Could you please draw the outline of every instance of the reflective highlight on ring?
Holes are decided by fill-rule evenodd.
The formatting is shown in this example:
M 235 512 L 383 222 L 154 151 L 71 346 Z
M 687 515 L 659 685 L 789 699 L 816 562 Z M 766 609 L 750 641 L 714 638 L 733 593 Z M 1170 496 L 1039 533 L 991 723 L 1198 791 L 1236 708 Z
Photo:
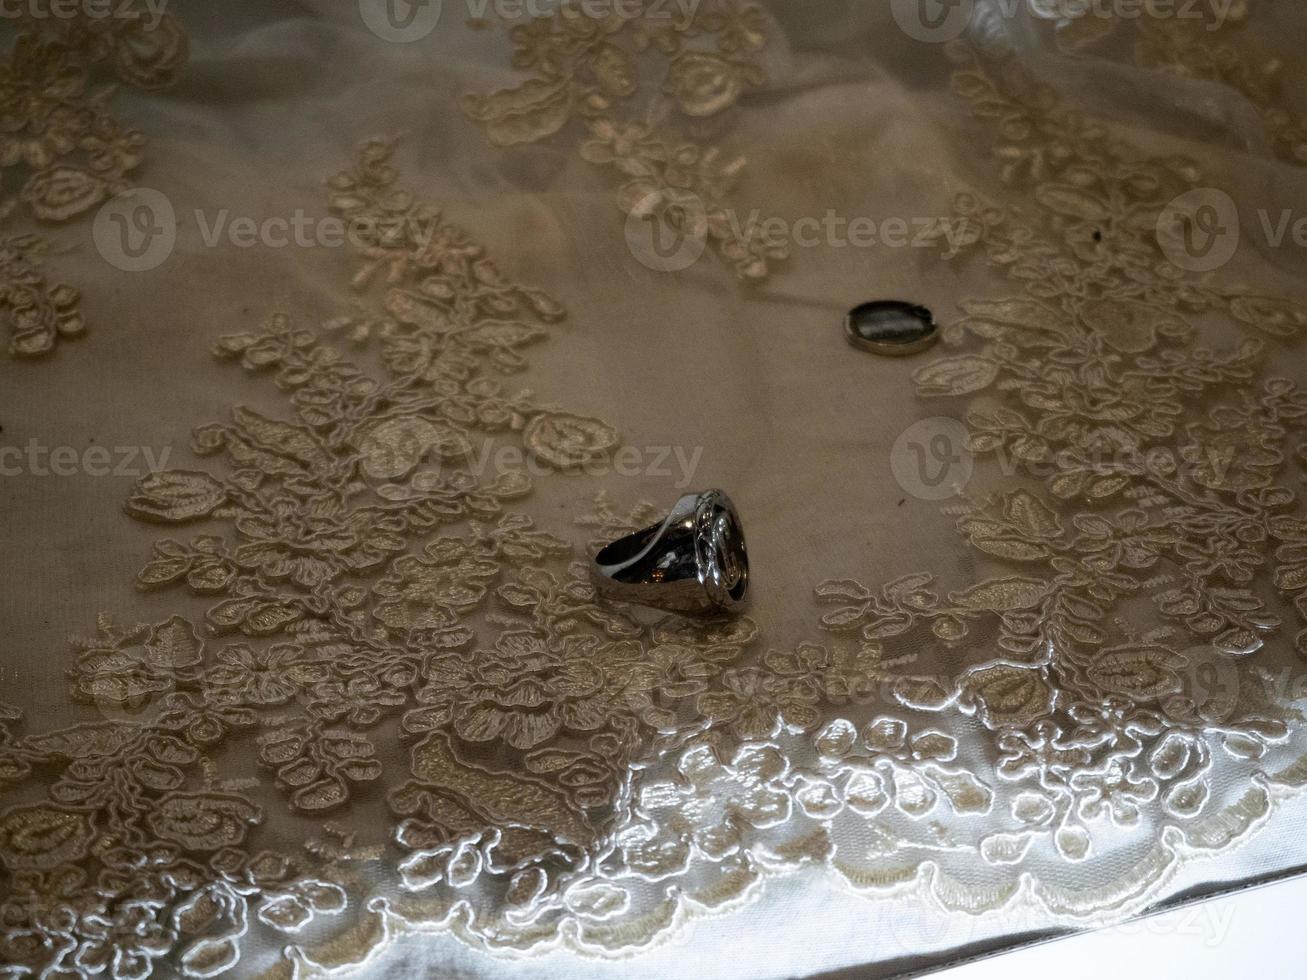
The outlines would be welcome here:
M 600 551 L 591 566 L 591 577 L 599 594 L 605 598 L 695 616 L 739 613 L 746 601 L 751 573 L 741 518 L 727 494 L 717 489 L 682 497 L 663 522 L 617 540 Z

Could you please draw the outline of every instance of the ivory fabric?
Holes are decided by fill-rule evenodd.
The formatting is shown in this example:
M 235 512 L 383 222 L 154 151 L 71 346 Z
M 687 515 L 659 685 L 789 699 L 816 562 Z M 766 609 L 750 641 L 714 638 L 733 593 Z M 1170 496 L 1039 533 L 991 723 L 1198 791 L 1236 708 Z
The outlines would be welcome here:
M 575 7 L 514 12 L 445 1 L 436 25 L 381 20 L 381 3 L 275 2 L 128 8 L 134 17 L 21 20 L 3 72 L 4 304 L 12 340 L 0 389 L 4 524 L 0 706 L 0 974 L 90 976 L 669 976 L 888 976 L 1039 936 L 1123 920 L 1170 898 L 1280 873 L 1301 864 L 1307 579 L 1300 247 L 1293 230 L 1307 156 L 1297 8 L 1247 2 L 1132 17 L 1046 2 L 964 4 L 965 22 L 925 19 L 914 3 L 702 1 L 601 18 Z M 727 490 L 745 518 L 755 582 L 747 617 L 708 625 L 603 604 L 588 585 L 585 560 L 599 544 L 653 522 L 684 492 Z M 910 360 L 877 359 L 844 342 L 844 312 L 883 297 L 929 305 L 943 326 L 943 344 Z

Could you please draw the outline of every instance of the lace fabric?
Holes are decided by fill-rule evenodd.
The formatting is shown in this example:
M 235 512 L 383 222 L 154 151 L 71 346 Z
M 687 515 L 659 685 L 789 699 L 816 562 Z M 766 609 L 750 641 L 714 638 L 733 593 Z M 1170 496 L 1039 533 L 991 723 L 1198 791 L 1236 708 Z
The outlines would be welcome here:
M 18 36 L 1 69 L 7 146 L 0 161 L 6 186 L 0 205 L 0 217 L 24 207 L 43 224 L 57 224 L 81 215 L 130 185 L 129 175 L 142 164 L 144 136 L 139 129 L 125 126 L 110 112 L 111 91 L 96 77 L 95 68 L 106 62 L 120 81 L 141 88 L 156 88 L 172 82 L 186 56 L 185 34 L 170 14 L 148 15 L 137 3 L 122 4 L 113 17 L 98 20 L 39 17 L 37 6 L 26 8 Z M 48 280 L 42 265 L 51 243 L 43 233 L 29 232 L 0 238 L 0 266 L 5 280 L 1 303 L 11 327 L 10 354 L 33 357 L 51 352 L 60 338 L 76 336 L 84 329 L 78 290 L 71 285 Z
M 1168 895 L 1197 858 L 1232 861 L 1307 782 L 1295 670 L 1307 635 L 1298 346 L 1307 311 L 1256 246 L 1205 272 L 1168 216 L 1186 195 L 1215 193 L 1239 160 L 1159 117 L 1150 128 L 1082 107 L 1057 76 L 1133 29 L 1140 85 L 1177 72 L 1256 110 L 1263 172 L 1292 187 L 1298 140 L 1284 91 L 1224 51 L 1256 34 L 1252 11 L 1217 25 L 1084 23 L 1035 2 L 1015 20 L 982 3 L 969 31 L 948 45 L 917 45 L 886 11 L 846 38 L 832 37 L 833 8 L 805 13 L 723 0 L 680 20 L 551 15 L 490 30 L 447 17 L 427 42 L 459 55 L 432 77 L 424 55 L 374 36 L 351 10 L 192 27 L 201 79 L 231 61 L 239 79 L 136 100 L 157 147 L 108 166 L 31 160 L 30 219 L 74 217 L 139 179 L 169 198 L 182 224 L 173 256 L 139 276 L 102 266 L 92 244 L 68 266 L 102 289 L 105 330 L 15 384 L 17 430 L 37 441 L 171 450 L 109 503 L 89 464 L 54 492 L 31 456 L 15 480 L 14 596 L 3 607 L 25 652 L 0 704 L 0 881 L 5 891 L 0 956 L 13 972 L 126 976 L 385 970 L 409 931 L 503 955 L 631 956 L 714 914 L 748 920 L 765 887 L 925 898 L 960 918 L 1006 913 L 995 935 L 1113 921 Z M 583 562 L 599 543 L 644 525 L 690 483 L 727 485 L 746 512 L 760 581 L 750 617 L 706 625 L 607 606 L 592 594 Z M 59 99 L 80 99 L 83 66 L 107 61 L 144 87 L 173 77 L 187 46 L 171 18 L 130 58 L 100 32 L 18 40 L 11 60 L 26 85 L 42 70 L 61 78 Z M 944 352 L 890 365 L 843 346 L 840 311 L 887 283 L 933 305 L 946 324 Z M 778 243 L 750 199 L 776 213 L 898 216 L 916 246 Z M 724 260 L 654 271 L 623 238 L 646 217 L 703 240 Z M 869 969 L 948 953 L 947 943 L 839 952 Z M 16 243 L 7 296 L 40 296 L 36 253 Z M 340 92 L 293 69 L 331 54 L 359 80 Z M 103 420 L 62 406 L 104 364 Z M 49 631 L 83 630 L 76 606 L 115 609 L 56 660 Z M 109 545 L 74 563 L 76 531 L 56 526 L 60 512 L 87 520 Z M 310 245 L 278 248 L 266 220 L 318 223 Z M 946 478 L 923 478 L 929 453 L 954 431 Z M 240 245 L 231 217 L 264 221 L 259 245 Z M 97 102 L 77 123 L 113 131 Z M 325 245 L 328 218 L 352 234 Z M 812 933 L 795 904 L 793 936 Z

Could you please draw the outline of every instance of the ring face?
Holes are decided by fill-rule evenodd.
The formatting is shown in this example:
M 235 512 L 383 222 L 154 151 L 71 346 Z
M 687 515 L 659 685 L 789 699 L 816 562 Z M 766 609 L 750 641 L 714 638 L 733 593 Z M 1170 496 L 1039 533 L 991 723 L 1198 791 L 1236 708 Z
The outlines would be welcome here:
M 749 584 L 749 564 L 742 522 L 730 498 L 718 489 L 683 497 L 663 522 L 613 542 L 599 552 L 591 566 L 591 576 L 598 592 L 606 598 L 688 615 L 705 616 L 738 612 L 746 602 Z
M 845 321 L 846 338 L 854 347 L 884 356 L 906 356 L 929 349 L 939 338 L 938 326 L 930 310 L 920 305 L 898 301 L 877 301 L 862 304 L 849 312 Z

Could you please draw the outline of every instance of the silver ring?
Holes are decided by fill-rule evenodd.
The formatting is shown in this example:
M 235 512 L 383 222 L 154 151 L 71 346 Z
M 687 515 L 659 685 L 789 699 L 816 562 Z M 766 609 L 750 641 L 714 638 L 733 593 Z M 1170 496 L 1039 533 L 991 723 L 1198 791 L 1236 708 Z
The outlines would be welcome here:
M 591 565 L 591 576 L 598 593 L 605 598 L 688 615 L 705 616 L 739 612 L 744 605 L 749 585 L 749 565 L 742 523 L 729 497 L 718 489 L 683 497 L 663 522 L 620 539 L 600 550 Z
M 881 356 L 894 357 L 908 356 L 929 349 L 940 339 L 939 327 L 931 310 L 918 304 L 892 300 L 863 303 L 849 312 L 845 320 L 846 339 L 852 346 Z

